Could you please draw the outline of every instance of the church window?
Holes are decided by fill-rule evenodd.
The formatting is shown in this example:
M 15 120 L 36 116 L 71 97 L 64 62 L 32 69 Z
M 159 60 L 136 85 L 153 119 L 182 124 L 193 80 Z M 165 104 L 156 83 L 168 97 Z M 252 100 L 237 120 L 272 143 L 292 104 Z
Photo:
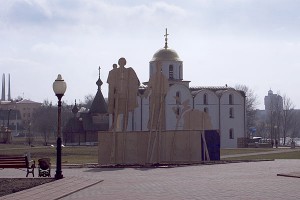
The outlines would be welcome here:
M 203 104 L 206 105 L 208 104 L 208 102 L 207 99 L 208 101 L 207 94 L 204 94 L 203 97 Z
M 208 108 L 206 106 L 204 109 L 205 114 L 206 113 L 208 113 Z
M 169 65 L 169 79 L 173 79 L 174 77 L 174 72 L 173 65 Z
M 234 109 L 231 107 L 229 110 L 229 116 L 230 118 L 234 118 Z
M 182 79 L 182 65 L 180 65 L 179 68 L 179 79 Z
M 179 91 L 177 91 L 176 94 L 176 102 L 177 106 L 179 104 L 181 104 L 181 95 Z
M 229 104 L 232 105 L 233 105 L 233 95 L 231 94 L 229 94 Z
M 179 116 L 180 114 L 180 108 L 178 106 L 176 110 L 176 115 Z
M 232 127 L 229 131 L 229 139 L 234 139 L 234 131 Z

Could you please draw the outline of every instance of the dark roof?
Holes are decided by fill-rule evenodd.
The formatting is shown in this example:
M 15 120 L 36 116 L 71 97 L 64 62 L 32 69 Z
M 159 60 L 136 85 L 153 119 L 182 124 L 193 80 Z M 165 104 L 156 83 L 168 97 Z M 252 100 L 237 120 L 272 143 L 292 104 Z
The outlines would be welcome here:
M 235 90 L 235 89 L 231 87 L 221 86 L 191 86 L 190 89 L 192 91 L 197 91 L 205 89 L 211 90 L 215 92 L 221 90 L 226 90 L 231 89 Z
M 219 93 L 228 90 L 233 90 L 238 92 L 243 96 L 245 97 L 245 92 L 241 90 L 237 90 L 234 88 L 226 86 L 193 86 L 189 88 L 192 93 L 195 93 L 201 90 L 208 89 L 206 90 L 210 90 L 214 92 Z
M 15 103 L 20 104 L 38 104 L 42 105 L 42 103 L 36 102 L 30 100 L 24 99 L 21 100 Z
M 64 127 L 63 130 L 63 132 L 74 132 L 93 131 L 99 131 L 108 130 L 109 123 L 105 123 L 99 124 L 93 123 L 91 114 L 89 113 L 82 113 L 81 112 L 80 117 L 74 117 L 70 119 Z
M 82 119 L 81 123 L 82 121 L 83 129 L 86 131 L 99 131 L 108 130 L 108 123 L 102 123 L 96 124 L 98 123 L 93 123 L 92 115 L 89 113 L 81 113 L 80 118 Z
M 89 110 L 90 113 L 105 114 L 108 113 L 107 104 L 105 100 L 101 91 L 101 89 L 98 89 L 97 93 L 94 99 L 90 108 L 90 112 Z

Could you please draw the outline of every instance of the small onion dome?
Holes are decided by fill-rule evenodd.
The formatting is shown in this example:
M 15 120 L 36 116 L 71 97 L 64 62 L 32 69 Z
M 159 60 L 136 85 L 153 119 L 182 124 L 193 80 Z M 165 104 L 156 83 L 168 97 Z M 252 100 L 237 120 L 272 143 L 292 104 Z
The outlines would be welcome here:
M 99 89 L 103 83 L 100 78 L 99 78 L 96 83 L 98 87 Z
M 72 109 L 72 112 L 74 115 L 78 113 L 79 110 L 76 103 L 76 99 L 75 102 L 75 104 Z
M 99 77 L 96 83 L 97 87 L 98 85 L 98 90 L 100 90 L 103 83 L 100 77 L 100 72 L 101 68 L 100 65 L 98 69 L 99 71 Z

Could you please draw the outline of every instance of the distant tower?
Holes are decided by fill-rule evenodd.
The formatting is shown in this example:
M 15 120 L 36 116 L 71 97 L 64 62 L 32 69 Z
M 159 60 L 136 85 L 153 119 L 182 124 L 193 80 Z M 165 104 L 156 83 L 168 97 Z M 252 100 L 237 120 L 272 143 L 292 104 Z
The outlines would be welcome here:
M 13 100 L 11 98 L 11 94 L 10 81 L 10 75 L 9 73 L 8 82 L 8 101 L 9 101 Z
M 5 101 L 5 75 L 3 72 L 2 81 L 2 92 L 1 101 Z
M 269 114 L 273 111 L 282 111 L 283 109 L 283 100 L 281 96 L 277 94 L 274 94 L 272 90 L 270 89 L 268 92 L 268 96 L 265 96 L 264 100 L 265 108 L 266 112 Z

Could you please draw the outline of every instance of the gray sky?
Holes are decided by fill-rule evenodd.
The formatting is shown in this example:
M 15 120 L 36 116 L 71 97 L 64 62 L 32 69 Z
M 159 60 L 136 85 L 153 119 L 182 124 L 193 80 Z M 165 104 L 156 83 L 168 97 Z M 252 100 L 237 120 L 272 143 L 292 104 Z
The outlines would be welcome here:
M 11 89 L 12 97 L 23 96 L 28 99 L 41 102 L 46 99 L 56 103 L 57 99 L 52 90 L 52 83 L 60 72 L 68 85 L 67 91 L 63 99 L 69 104 L 73 104 L 75 99 L 83 101 L 85 95 L 96 93 L 97 87 L 95 83 L 98 78 L 98 66 L 102 67 L 101 74 L 102 81 L 106 82 L 108 73 L 112 68 L 112 64 L 117 62 L 120 57 L 125 57 L 127 61 L 127 67 L 133 67 L 141 82 L 147 81 L 149 77 L 149 62 L 156 51 L 164 46 L 164 32 L 167 27 L 169 34 L 169 47 L 176 50 L 183 62 L 184 72 L 184 79 L 191 81 L 191 86 L 223 86 L 227 84 L 233 87 L 237 84 L 243 84 L 253 89 L 258 96 L 260 104 L 258 108 L 264 108 L 263 98 L 271 88 L 275 93 L 286 94 L 294 103 L 298 109 L 300 105 L 299 79 L 300 53 L 300 1 L 296 0 L 192 0 L 182 1 L 178 0 L 162 1 L 98 0 L 0 0 L 0 73 L 11 73 Z M 102 86 L 103 95 L 107 96 L 107 83 Z

